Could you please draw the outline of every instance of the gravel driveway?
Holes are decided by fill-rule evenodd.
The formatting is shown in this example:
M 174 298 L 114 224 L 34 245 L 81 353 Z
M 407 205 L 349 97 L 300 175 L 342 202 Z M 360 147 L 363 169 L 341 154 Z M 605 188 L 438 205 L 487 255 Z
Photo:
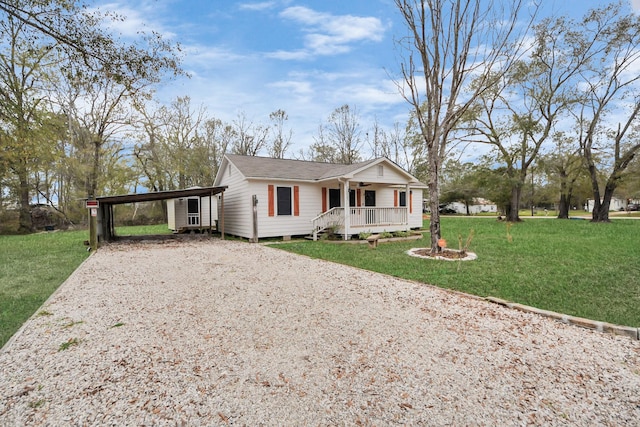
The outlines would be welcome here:
M 640 342 L 583 329 L 429 286 L 287 253 L 278 249 L 234 241 L 204 240 L 198 241 L 112 245 L 99 249 L 74 273 L 0 353 L 0 425 L 169 425 L 486 425 L 640 425 Z

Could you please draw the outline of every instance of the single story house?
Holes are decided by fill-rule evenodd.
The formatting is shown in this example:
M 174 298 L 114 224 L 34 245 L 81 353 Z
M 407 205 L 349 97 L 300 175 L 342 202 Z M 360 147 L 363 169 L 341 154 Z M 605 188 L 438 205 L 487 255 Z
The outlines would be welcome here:
M 497 205 L 491 201 L 481 198 L 474 198 L 472 203 L 469 206 L 469 214 L 473 215 L 481 213 L 497 213 Z M 445 207 L 455 211 L 459 214 L 467 215 L 467 208 L 464 202 L 452 202 Z
M 638 200 L 631 200 L 623 199 L 612 197 L 609 208 L 610 211 L 622 211 L 626 210 L 629 203 L 638 203 Z M 585 208 L 586 212 L 592 212 L 595 204 L 593 199 L 588 199 Z
M 422 191 L 426 186 L 389 159 L 380 158 L 349 165 L 226 154 L 222 160 L 214 185 L 227 187 L 224 198 L 224 220 L 227 233 L 255 240 L 262 238 L 312 235 L 316 239 L 319 233 L 329 229 L 347 239 L 362 232 L 371 233 L 401 231 L 422 227 Z

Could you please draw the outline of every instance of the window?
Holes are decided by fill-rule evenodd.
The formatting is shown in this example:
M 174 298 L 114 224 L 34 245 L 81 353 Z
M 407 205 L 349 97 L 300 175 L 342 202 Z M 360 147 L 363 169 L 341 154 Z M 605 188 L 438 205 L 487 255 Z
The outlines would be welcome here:
M 292 215 L 292 194 L 291 187 L 277 187 L 277 215 Z
M 338 189 L 329 189 L 329 208 L 340 207 L 341 205 L 340 190 Z
M 372 190 L 365 190 L 365 206 L 370 207 L 375 207 L 376 205 L 376 192 Z
M 405 191 L 401 191 L 403 192 L 399 192 L 399 206 L 404 207 L 406 207 L 407 206 L 406 193 Z

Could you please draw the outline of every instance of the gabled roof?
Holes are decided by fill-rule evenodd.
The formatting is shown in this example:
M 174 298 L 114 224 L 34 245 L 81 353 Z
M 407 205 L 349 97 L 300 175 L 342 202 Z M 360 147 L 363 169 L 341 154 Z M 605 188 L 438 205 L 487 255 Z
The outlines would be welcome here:
M 383 162 L 390 164 L 407 177 L 410 182 L 418 183 L 417 179 L 386 158 L 379 158 L 353 164 L 337 164 L 298 160 L 284 159 L 228 154 L 224 158 L 233 164 L 246 179 L 274 179 L 308 181 L 314 182 L 350 176 L 376 164 Z

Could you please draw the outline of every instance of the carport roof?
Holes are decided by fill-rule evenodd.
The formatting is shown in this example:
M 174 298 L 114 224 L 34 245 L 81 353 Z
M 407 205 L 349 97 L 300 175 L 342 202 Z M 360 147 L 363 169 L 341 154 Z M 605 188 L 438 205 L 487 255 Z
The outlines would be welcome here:
M 199 187 L 179 190 L 161 191 L 157 192 L 139 193 L 123 195 L 97 197 L 96 200 L 101 203 L 114 205 L 119 204 L 150 201 L 174 199 L 176 198 L 194 196 L 210 196 L 224 192 L 227 188 L 227 186 L 222 186 L 218 187 Z

